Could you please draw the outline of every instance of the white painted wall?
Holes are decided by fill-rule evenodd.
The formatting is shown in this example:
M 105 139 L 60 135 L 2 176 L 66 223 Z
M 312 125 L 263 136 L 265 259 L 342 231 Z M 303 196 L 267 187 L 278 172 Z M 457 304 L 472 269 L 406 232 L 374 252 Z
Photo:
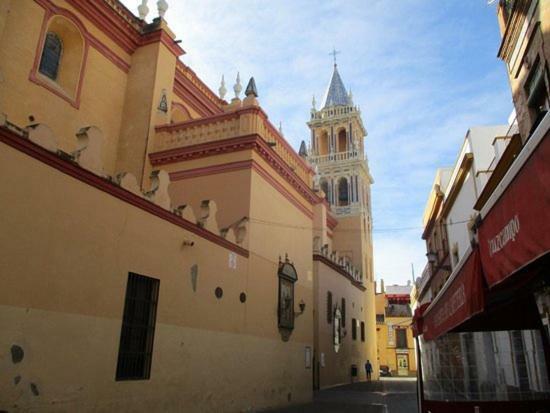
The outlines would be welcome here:
M 490 176 L 490 173 L 482 173 L 481 171 L 491 170 L 495 156 L 495 150 L 493 143 L 495 136 L 505 136 L 509 129 L 509 125 L 499 125 L 497 126 L 484 126 L 472 127 L 467 133 L 455 165 L 445 193 L 446 200 L 451 190 L 455 185 L 460 166 L 465 156 L 469 153 L 473 154 L 473 162 L 461 188 L 451 208 L 446 221 L 451 262 L 453 269 L 467 250 L 470 243 L 470 238 L 467 221 L 477 214 L 473 207 L 478 197 Z M 453 255 L 454 245 L 458 245 L 458 260 Z

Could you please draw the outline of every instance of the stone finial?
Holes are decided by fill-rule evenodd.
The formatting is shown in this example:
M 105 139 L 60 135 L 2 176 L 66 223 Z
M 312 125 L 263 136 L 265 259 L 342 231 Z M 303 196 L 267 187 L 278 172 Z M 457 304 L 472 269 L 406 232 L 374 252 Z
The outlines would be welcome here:
M 313 95 L 312 100 L 312 109 L 315 110 L 316 110 L 316 102 L 315 95 Z
M 78 149 L 72 153 L 73 158 L 77 161 L 80 166 L 96 174 L 103 175 L 102 149 L 103 139 L 103 134 L 100 129 L 94 126 L 80 128 L 76 135 L 78 140 Z
M 170 179 L 169 175 L 166 171 L 162 170 L 156 170 L 151 173 L 150 177 L 151 181 L 151 189 L 144 193 L 145 197 L 151 200 L 151 201 L 165 209 L 170 210 L 171 202 L 168 190 L 170 183 Z
M 257 90 L 255 82 L 254 77 L 251 77 L 245 91 L 245 96 L 251 96 L 251 95 L 257 98 L 258 96 Z
M 157 7 L 159 15 L 160 18 L 164 18 L 166 12 L 168 8 L 168 4 L 166 0 L 161 0 L 157 1 Z
M 224 99 L 227 92 L 227 90 L 225 84 L 224 75 L 222 75 L 221 82 L 220 86 L 218 90 L 219 92 L 219 96 L 222 100 Z
M 235 85 L 234 85 L 233 89 L 235 93 L 235 98 L 238 99 L 240 94 L 242 90 L 242 87 L 240 79 L 240 73 L 238 72 Z
M 139 16 L 141 20 L 145 20 L 146 17 L 149 12 L 149 9 L 147 5 L 148 0 L 142 0 L 141 4 L 138 6 L 138 10 Z
M 30 141 L 38 145 L 51 152 L 56 152 L 58 149 L 58 145 L 57 140 L 53 132 L 47 125 L 38 123 L 27 126 L 26 129 Z
M 280 134 L 281 135 L 283 136 L 284 135 L 283 132 L 282 121 L 279 122 L 279 126 L 278 130 Z
M 353 94 L 351 89 L 350 89 L 348 94 L 349 100 L 351 105 L 353 105 Z

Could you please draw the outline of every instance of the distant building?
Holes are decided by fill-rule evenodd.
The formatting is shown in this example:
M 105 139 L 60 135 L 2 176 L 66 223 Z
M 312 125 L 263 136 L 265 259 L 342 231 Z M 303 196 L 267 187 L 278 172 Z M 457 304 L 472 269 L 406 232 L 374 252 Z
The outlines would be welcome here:
M 382 279 L 379 291 L 376 295 L 376 314 L 378 346 L 378 360 L 381 372 L 389 371 L 392 376 L 416 376 L 416 360 L 414 339 L 411 326 L 412 318 L 411 299 L 410 295 L 413 287 L 410 282 L 406 285 L 392 285 L 385 287 Z

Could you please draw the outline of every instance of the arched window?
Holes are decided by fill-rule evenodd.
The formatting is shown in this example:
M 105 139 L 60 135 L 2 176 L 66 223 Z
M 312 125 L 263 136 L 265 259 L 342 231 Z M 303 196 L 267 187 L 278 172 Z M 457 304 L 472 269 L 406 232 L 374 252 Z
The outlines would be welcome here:
M 50 31 L 46 36 L 39 67 L 39 72 L 53 80 L 57 80 L 58 72 L 63 48 L 61 40 L 58 35 Z
M 338 205 L 341 206 L 347 206 L 349 203 L 348 182 L 346 178 L 342 178 L 339 180 L 338 187 Z
M 318 154 L 321 155 L 327 155 L 329 152 L 329 139 L 327 131 L 321 131 L 321 132 L 318 138 L 318 144 L 319 142 L 318 150 Z
M 344 129 L 340 129 L 338 133 L 338 152 L 346 152 L 348 151 L 347 138 L 346 130 Z

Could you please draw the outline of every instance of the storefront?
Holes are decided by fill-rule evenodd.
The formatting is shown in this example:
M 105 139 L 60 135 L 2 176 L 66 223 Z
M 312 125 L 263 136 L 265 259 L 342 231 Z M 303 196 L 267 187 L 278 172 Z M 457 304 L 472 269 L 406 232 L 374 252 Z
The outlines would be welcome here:
M 414 317 L 419 356 L 419 398 L 422 413 L 457 412 L 543 412 L 550 407 L 550 337 L 549 333 L 550 299 L 550 116 L 546 116 L 524 147 L 497 188 L 481 211 L 477 231 L 477 240 L 456 267 L 441 292 L 430 304 L 419 308 Z

